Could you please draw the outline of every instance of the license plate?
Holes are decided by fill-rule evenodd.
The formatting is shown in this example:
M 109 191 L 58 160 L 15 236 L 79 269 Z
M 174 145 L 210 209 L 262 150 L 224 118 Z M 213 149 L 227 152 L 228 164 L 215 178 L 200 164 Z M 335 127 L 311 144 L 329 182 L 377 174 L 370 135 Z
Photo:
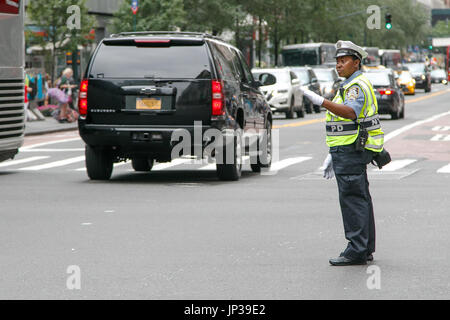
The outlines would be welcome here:
M 137 98 L 136 101 L 136 109 L 139 110 L 161 110 L 161 99 L 149 98 Z

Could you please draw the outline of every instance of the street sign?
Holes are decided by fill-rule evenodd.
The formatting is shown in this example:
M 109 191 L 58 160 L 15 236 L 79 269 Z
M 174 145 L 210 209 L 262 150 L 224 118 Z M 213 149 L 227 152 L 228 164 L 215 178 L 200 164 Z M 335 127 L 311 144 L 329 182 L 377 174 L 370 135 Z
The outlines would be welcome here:
M 131 9 L 134 15 L 136 15 L 136 14 L 138 10 L 138 0 L 132 0 L 131 5 Z

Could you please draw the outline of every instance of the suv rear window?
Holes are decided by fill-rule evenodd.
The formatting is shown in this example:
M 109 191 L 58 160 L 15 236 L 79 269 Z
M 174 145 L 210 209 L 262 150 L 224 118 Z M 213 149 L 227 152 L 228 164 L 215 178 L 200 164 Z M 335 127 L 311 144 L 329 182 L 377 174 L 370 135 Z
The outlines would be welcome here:
M 96 55 L 92 68 L 90 72 L 90 77 L 97 78 L 141 78 L 174 79 L 211 79 L 211 70 L 206 45 L 196 46 L 147 47 L 124 46 L 108 45 L 102 44 Z

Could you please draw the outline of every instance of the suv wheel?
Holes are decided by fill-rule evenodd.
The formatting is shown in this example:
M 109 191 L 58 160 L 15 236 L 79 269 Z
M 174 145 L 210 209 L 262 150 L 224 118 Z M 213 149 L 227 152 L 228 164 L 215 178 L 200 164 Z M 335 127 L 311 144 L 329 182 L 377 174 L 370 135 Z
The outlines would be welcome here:
M 133 158 L 132 161 L 132 165 L 133 169 L 137 172 L 148 172 L 152 169 L 153 165 L 153 159 L 149 158 Z
M 110 151 L 105 149 L 95 148 L 86 144 L 85 151 L 85 158 L 88 177 L 92 180 L 109 180 L 112 174 L 113 166 L 113 159 Z
M 321 113 L 321 107 L 317 105 L 313 105 L 314 111 L 316 113 Z
M 261 144 L 258 143 L 258 154 L 255 158 L 251 159 L 251 168 L 253 172 L 261 172 L 261 168 L 270 168 L 272 160 L 272 136 L 271 132 L 272 126 L 268 120 L 265 129 L 266 130 L 263 136 Z M 262 150 L 259 149 L 260 144 L 262 146 Z
M 220 180 L 227 181 L 236 181 L 240 179 L 242 170 L 242 154 L 243 150 L 242 145 L 242 133 L 240 128 L 235 131 L 233 142 L 231 145 L 225 145 L 221 151 L 222 155 L 223 164 L 216 163 L 216 171 L 218 176 Z M 232 163 L 227 163 L 227 159 L 230 152 L 232 152 Z

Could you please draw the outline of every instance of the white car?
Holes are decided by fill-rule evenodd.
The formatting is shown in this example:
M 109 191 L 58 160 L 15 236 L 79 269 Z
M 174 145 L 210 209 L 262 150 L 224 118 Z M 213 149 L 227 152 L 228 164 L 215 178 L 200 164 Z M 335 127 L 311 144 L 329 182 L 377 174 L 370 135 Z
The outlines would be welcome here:
M 297 112 L 298 117 L 304 118 L 305 112 L 303 101 L 303 92 L 301 89 L 301 84 L 296 74 L 288 68 L 276 68 L 274 69 L 252 69 L 252 73 L 255 79 L 263 85 L 260 88 L 271 108 L 272 112 L 280 112 L 285 113 L 287 118 L 292 119 Z

